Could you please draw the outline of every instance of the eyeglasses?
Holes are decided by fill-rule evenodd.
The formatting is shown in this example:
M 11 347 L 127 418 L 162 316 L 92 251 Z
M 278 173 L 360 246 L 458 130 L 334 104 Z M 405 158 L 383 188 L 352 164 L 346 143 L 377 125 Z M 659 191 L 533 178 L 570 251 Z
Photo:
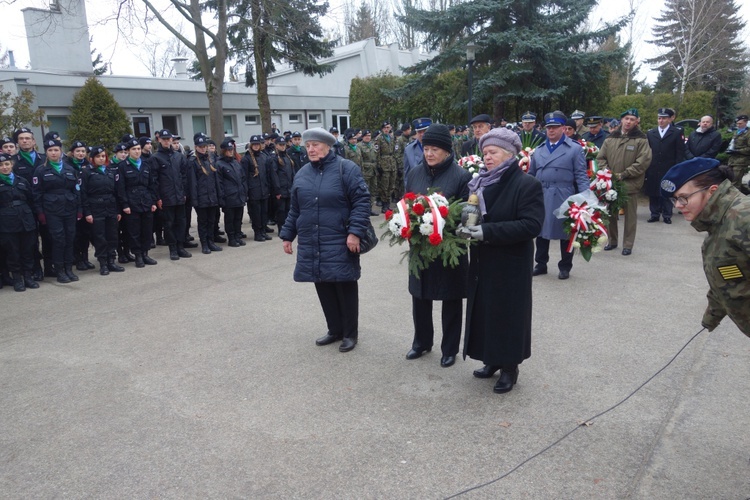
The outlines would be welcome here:
M 670 200 L 674 206 L 678 205 L 685 206 L 689 203 L 689 198 L 698 193 L 707 190 L 712 186 L 708 186 L 701 189 L 687 195 L 688 196 L 671 197 Z

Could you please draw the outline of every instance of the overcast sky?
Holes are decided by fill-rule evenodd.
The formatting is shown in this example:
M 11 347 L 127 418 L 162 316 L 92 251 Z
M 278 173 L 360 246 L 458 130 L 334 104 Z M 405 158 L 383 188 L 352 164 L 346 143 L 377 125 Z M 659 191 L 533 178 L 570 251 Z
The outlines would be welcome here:
M 140 32 L 130 40 L 117 35 L 117 29 L 114 22 L 105 22 L 101 21 L 113 15 L 113 6 L 120 2 L 113 0 L 86 0 L 86 7 L 90 33 L 93 38 L 92 48 L 101 53 L 106 63 L 110 61 L 113 74 L 120 75 L 149 75 L 148 71 L 141 61 L 144 56 L 142 48 L 148 41 L 168 40 L 173 36 L 155 22 L 148 39 Z M 13 51 L 17 67 L 25 68 L 28 63 L 28 52 L 21 9 L 28 7 L 46 8 L 49 4 L 49 0 L 0 0 L 0 17 L 3 21 L 3 28 L 0 42 L 3 48 Z M 638 5 L 634 37 L 637 42 L 635 46 L 635 59 L 639 62 L 657 54 L 655 46 L 644 42 L 649 39 L 654 16 L 658 16 L 665 3 L 660 0 L 633 0 Z M 626 14 L 629 9 L 628 1 L 603 0 L 590 17 L 590 23 L 593 28 L 605 21 L 610 21 Z M 331 9 L 329 15 L 323 22 L 325 28 L 330 29 L 343 24 L 343 0 L 330 0 Z M 744 20 L 750 19 L 750 0 L 741 0 L 737 2 Z M 653 82 L 656 75 L 645 65 L 641 66 L 641 77 Z M 168 6 L 168 0 L 153 0 L 158 5 Z M 744 39 L 745 43 L 750 37 L 750 28 L 746 28 Z

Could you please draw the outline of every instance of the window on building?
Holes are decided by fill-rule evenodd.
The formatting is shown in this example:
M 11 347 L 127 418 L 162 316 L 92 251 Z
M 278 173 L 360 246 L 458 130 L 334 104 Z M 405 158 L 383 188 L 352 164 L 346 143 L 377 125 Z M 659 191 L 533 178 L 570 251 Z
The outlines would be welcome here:
M 246 124 L 251 125 L 256 125 L 260 123 L 260 116 L 258 115 L 245 115 L 244 119 Z
M 300 114 L 290 114 L 289 117 L 289 122 L 292 123 L 301 123 L 302 121 L 302 115 Z
M 174 135 L 179 135 L 178 119 L 179 117 L 175 115 L 162 115 L 162 128 L 167 129 Z
M 207 116 L 193 115 L 192 118 L 193 134 L 202 133 L 207 133 Z
M 224 129 L 224 134 L 228 136 L 235 136 L 234 118 L 236 118 L 232 115 L 226 115 L 223 117 Z
M 50 122 L 49 130 L 57 132 L 63 140 L 68 139 L 69 118 L 66 116 L 47 116 L 47 120 Z
M 312 113 L 308 114 L 308 121 L 312 123 L 320 123 L 321 121 L 321 114 L 317 113 Z

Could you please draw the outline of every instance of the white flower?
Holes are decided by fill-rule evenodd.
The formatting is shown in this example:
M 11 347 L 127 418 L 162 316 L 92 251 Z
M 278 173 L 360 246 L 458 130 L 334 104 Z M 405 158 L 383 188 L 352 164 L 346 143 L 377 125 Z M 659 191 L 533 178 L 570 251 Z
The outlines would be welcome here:
M 601 180 L 596 183 L 596 189 L 601 190 L 603 190 L 607 188 L 607 182 Z
M 388 229 L 392 234 L 400 236 L 401 234 L 401 224 L 397 221 L 395 217 L 393 217 L 388 223 Z
M 433 218 L 431 212 L 426 212 L 420 219 L 419 230 L 422 235 L 429 236 L 433 231 L 432 225 L 433 223 Z
M 597 245 L 601 247 L 606 246 L 608 243 L 609 242 L 608 237 L 607 235 L 602 235 L 597 241 Z
M 577 249 L 581 248 L 581 243 L 578 241 L 574 241 L 573 244 L 573 248 L 575 248 Z
M 614 189 L 611 189 L 605 193 L 604 196 L 607 201 L 614 201 L 618 198 L 617 193 Z

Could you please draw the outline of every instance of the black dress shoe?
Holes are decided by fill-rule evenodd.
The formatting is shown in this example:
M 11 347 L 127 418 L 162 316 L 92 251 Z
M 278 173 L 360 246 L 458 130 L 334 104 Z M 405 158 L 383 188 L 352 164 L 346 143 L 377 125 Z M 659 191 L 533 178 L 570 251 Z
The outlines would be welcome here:
M 501 369 L 501 366 L 489 365 L 484 365 L 482 368 L 478 369 L 473 372 L 474 377 L 483 379 L 487 378 L 491 378 L 495 373 Z
M 331 344 L 342 340 L 342 336 L 331 335 L 329 331 L 325 336 L 316 339 L 315 344 L 318 346 L 323 346 Z
M 610 251 L 614 249 L 618 248 L 618 246 L 617 244 L 611 245 L 612 244 L 607 244 L 604 248 L 603 250 L 606 251 Z
M 431 348 L 423 349 L 415 349 L 413 348 L 407 353 L 406 358 L 408 360 L 412 360 L 416 359 L 420 357 L 425 353 L 431 351 Z
M 449 367 L 453 365 L 455 363 L 456 359 L 455 355 L 452 355 L 448 356 L 442 356 L 441 359 L 440 363 L 441 367 Z
M 211 252 L 211 251 L 208 247 L 207 243 L 204 243 L 201 250 L 203 254 L 210 254 Z
M 647 223 L 651 223 L 658 222 L 659 220 L 659 216 L 651 216 L 647 221 Z
M 663 220 L 664 223 L 667 224 L 671 224 L 672 222 L 671 218 L 667 217 L 666 216 Z
M 254 237 L 254 241 L 261 242 L 265 242 L 266 240 L 265 234 L 261 234 L 260 232 L 256 232 L 256 233 Z
M 533 276 L 544 275 L 548 272 L 546 267 L 543 267 L 539 265 L 537 265 L 536 267 L 535 265 L 533 272 Z
M 493 389 L 493 392 L 500 394 L 508 392 L 512 390 L 514 384 L 516 384 L 519 372 L 517 368 L 513 371 L 509 371 L 503 370 L 498 380 Z
M 568 279 L 570 275 L 569 271 L 565 270 L 560 270 L 558 275 L 558 279 L 563 280 L 564 280 Z
M 622 255 L 626 256 L 631 255 L 632 251 L 632 250 L 628 248 L 624 248 L 622 251 Z
M 339 351 L 342 352 L 348 352 L 354 349 L 355 346 L 357 342 L 357 339 L 353 338 L 343 338 L 341 345 L 339 347 Z

